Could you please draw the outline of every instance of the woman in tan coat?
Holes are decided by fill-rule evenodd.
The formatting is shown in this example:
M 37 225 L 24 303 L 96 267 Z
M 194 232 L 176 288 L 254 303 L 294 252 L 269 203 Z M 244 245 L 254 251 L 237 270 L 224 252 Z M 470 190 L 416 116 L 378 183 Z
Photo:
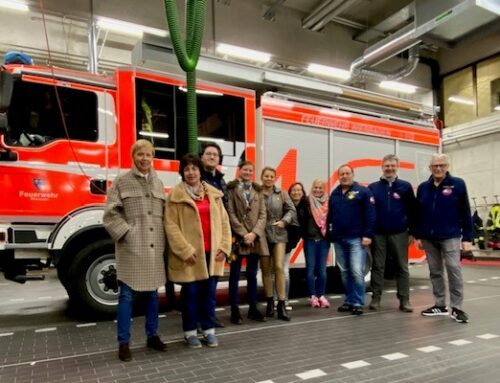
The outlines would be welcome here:
M 257 273 L 259 256 L 269 256 L 265 232 L 266 222 L 266 207 L 260 185 L 253 182 L 254 167 L 252 161 L 243 161 L 239 166 L 239 179 L 232 180 L 228 185 L 228 212 L 234 237 L 234 258 L 230 264 L 229 292 L 231 311 L 231 322 L 235 324 L 242 324 L 242 318 L 238 307 L 239 299 L 238 283 L 240 278 L 242 258 L 246 258 L 247 298 L 249 306 L 248 318 L 257 321 L 265 321 L 264 317 L 257 308 Z
M 115 248 L 117 267 L 117 276 L 120 288 L 119 302 L 117 313 L 117 328 L 119 347 L 119 358 L 123 361 L 131 360 L 129 345 L 132 308 L 136 292 L 142 292 L 147 296 L 145 325 L 148 347 L 165 352 L 166 346 L 157 335 L 158 321 L 158 301 L 157 288 L 165 283 L 164 251 L 165 247 L 165 234 L 163 229 L 165 197 L 164 186 L 152 168 L 154 153 L 154 146 L 148 140 L 138 140 L 131 148 L 133 163 L 132 170 L 117 177 L 108 192 L 103 222 L 106 229 L 115 242 Z
M 172 190 L 167 199 L 165 229 L 168 240 L 168 272 L 169 280 L 181 284 L 182 314 L 184 336 L 189 347 L 194 348 L 201 348 L 201 343 L 197 337 L 197 323 L 201 324 L 205 343 L 210 347 L 218 347 L 218 341 L 215 334 L 213 319 L 215 315 L 215 296 L 218 277 L 224 274 L 224 262 L 231 249 L 231 233 L 228 216 L 223 205 L 223 193 L 202 181 L 200 177 L 201 162 L 198 156 L 188 154 L 181 159 L 179 171 L 183 181 Z

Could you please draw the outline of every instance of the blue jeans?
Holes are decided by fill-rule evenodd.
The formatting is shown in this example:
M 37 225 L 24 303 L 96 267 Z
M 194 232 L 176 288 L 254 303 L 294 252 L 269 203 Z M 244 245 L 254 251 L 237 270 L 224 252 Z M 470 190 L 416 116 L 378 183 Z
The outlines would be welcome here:
M 124 283 L 119 281 L 120 290 L 118 307 L 117 312 L 117 335 L 119 344 L 129 343 L 130 339 L 130 324 L 133 305 L 137 292 Z M 139 292 L 146 296 L 146 310 L 145 331 L 147 337 L 157 336 L 158 323 L 159 303 L 157 291 L 156 291 Z
M 312 239 L 304 239 L 304 252 L 306 264 L 306 276 L 308 289 L 310 297 L 314 295 L 320 297 L 325 294 L 326 279 L 327 275 L 326 270 L 326 262 L 330 245 L 329 241 L 322 239 L 318 240 Z
M 259 257 L 257 254 L 250 254 L 245 256 L 246 260 L 247 297 L 247 300 L 250 307 L 257 305 L 257 273 Z M 230 265 L 229 288 L 230 307 L 236 307 L 239 303 L 239 290 L 238 286 L 241 272 L 241 265 L 243 256 L 238 255 L 236 260 L 232 261 Z
M 205 280 L 190 282 L 181 284 L 182 318 L 184 332 L 196 332 L 197 324 L 200 323 L 202 330 L 214 329 L 214 325 L 216 293 L 216 288 L 218 280 L 217 276 L 212 276 Z
M 345 304 L 355 307 L 364 307 L 365 289 L 364 274 L 366 259 L 366 252 L 361 243 L 361 238 L 344 238 L 339 239 L 334 242 L 336 261 L 340 269 L 345 293 Z

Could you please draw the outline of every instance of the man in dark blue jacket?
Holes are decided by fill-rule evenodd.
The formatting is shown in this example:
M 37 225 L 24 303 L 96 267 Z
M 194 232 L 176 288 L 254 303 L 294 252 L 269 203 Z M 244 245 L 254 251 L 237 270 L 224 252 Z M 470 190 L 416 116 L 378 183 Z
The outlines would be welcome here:
M 334 242 L 336 261 L 340 269 L 345 292 L 345 299 L 343 305 L 338 308 L 339 312 L 350 312 L 355 315 L 363 314 L 365 291 L 364 276 L 366 260 L 366 247 L 371 244 L 374 235 L 375 217 L 375 200 L 369 189 L 354 182 L 354 171 L 350 165 L 343 165 L 338 168 L 339 186 L 332 191 L 329 199 L 328 230 L 329 238 Z
M 384 280 L 385 265 L 387 256 L 394 267 L 397 286 L 397 296 L 400 302 L 399 309 L 404 312 L 413 312 L 409 299 L 408 247 L 414 240 L 412 235 L 414 230 L 416 200 L 412 185 L 408 182 L 398 178 L 399 159 L 395 154 L 388 154 L 382 160 L 382 170 L 383 174 L 380 180 L 369 185 L 376 202 L 376 222 L 375 235 L 372 245 L 372 253 L 373 259 L 371 275 L 372 300 L 369 307 L 372 311 L 379 309 Z
M 425 316 L 449 315 L 446 305 L 446 288 L 444 276 L 444 265 L 447 270 L 451 308 L 451 318 L 462 323 L 468 322 L 468 315 L 462 310 L 463 294 L 463 280 L 460 259 L 460 249 L 468 251 L 472 249 L 472 224 L 469 201 L 465 182 L 461 179 L 450 175 L 448 171 L 449 159 L 446 154 L 434 154 L 430 163 L 431 178 L 420 184 L 417 191 L 418 211 L 418 224 L 416 235 L 419 241 L 419 246 L 425 250 L 429 268 L 435 302 L 433 306 L 420 313 Z

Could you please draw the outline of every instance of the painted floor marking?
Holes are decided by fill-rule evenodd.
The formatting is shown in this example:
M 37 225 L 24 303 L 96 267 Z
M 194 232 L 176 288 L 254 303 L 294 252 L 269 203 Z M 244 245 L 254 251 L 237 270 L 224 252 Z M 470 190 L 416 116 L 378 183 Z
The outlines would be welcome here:
M 499 336 L 494 334 L 489 333 L 485 333 L 487 334 L 484 334 L 476 336 L 478 338 L 487 340 L 496 338 Z
M 426 346 L 428 347 L 417 348 L 417 350 L 426 353 L 428 353 L 437 351 L 442 350 L 442 348 L 435 346 Z
M 159 313 L 158 318 L 163 319 L 161 318 L 166 318 L 166 315 L 164 314 L 160 314 Z
M 54 298 L 51 296 L 40 296 L 42 297 L 38 297 L 35 299 L 40 300 L 51 300 Z
M 39 333 L 55 331 L 58 329 L 55 327 L 51 327 L 49 328 L 45 328 L 37 329 L 36 328 L 35 333 Z
M 271 380 L 266 380 L 264 381 L 260 381 L 255 383 L 275 383 Z
M 327 375 L 325 372 L 320 369 L 315 369 L 313 370 L 307 371 L 302 373 L 296 374 L 296 376 L 303 380 L 305 380 L 319 377 Z
M 428 290 L 429 288 L 429 286 L 419 286 L 418 288 L 421 290 Z
M 385 290 L 385 293 L 395 293 L 398 291 L 396 290 L 392 290 L 394 289 L 390 290 Z
M 480 279 L 478 280 L 480 281 L 484 281 L 482 282 L 489 280 L 486 278 L 482 278 Z
M 346 368 L 349 369 L 354 369 L 363 367 L 368 366 L 371 364 L 367 362 L 362 360 L 358 360 L 358 361 L 349 362 L 347 363 L 341 364 L 341 366 Z
M 493 280 L 497 280 L 500 279 L 500 277 L 498 276 L 494 276 L 490 278 Z
M 77 324 L 76 327 L 78 328 L 82 328 L 95 326 L 98 324 L 94 322 L 90 322 L 92 323 L 87 323 Z
M 458 340 L 447 342 L 450 344 L 458 346 L 461 346 L 472 343 L 473 342 L 463 339 L 458 339 Z
M 397 352 L 399 353 L 395 353 L 383 355 L 381 357 L 383 358 L 391 361 L 394 360 L 402 359 L 408 357 L 408 355 L 406 354 L 401 353 Z
M 342 295 L 333 295 L 328 297 L 331 299 L 339 299 L 343 297 Z
M 223 307 L 219 307 L 215 309 L 216 312 L 225 311 L 225 308 Z
M 17 298 L 13 299 L 10 299 L 10 302 L 23 302 L 26 300 L 23 298 Z
M 474 280 L 468 280 L 467 283 L 471 283 L 472 284 L 477 282 Z

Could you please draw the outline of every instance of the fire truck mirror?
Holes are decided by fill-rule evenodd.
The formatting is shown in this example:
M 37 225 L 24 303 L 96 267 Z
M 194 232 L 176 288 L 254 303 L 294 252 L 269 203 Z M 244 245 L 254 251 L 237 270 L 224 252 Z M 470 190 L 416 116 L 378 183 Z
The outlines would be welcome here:
M 12 96 L 14 79 L 12 75 L 5 71 L 1 71 L 0 74 L 0 113 L 5 113 L 9 107 Z
M 107 191 L 107 181 L 103 179 L 91 179 L 90 182 L 90 190 L 92 194 L 103 195 L 105 195 Z

